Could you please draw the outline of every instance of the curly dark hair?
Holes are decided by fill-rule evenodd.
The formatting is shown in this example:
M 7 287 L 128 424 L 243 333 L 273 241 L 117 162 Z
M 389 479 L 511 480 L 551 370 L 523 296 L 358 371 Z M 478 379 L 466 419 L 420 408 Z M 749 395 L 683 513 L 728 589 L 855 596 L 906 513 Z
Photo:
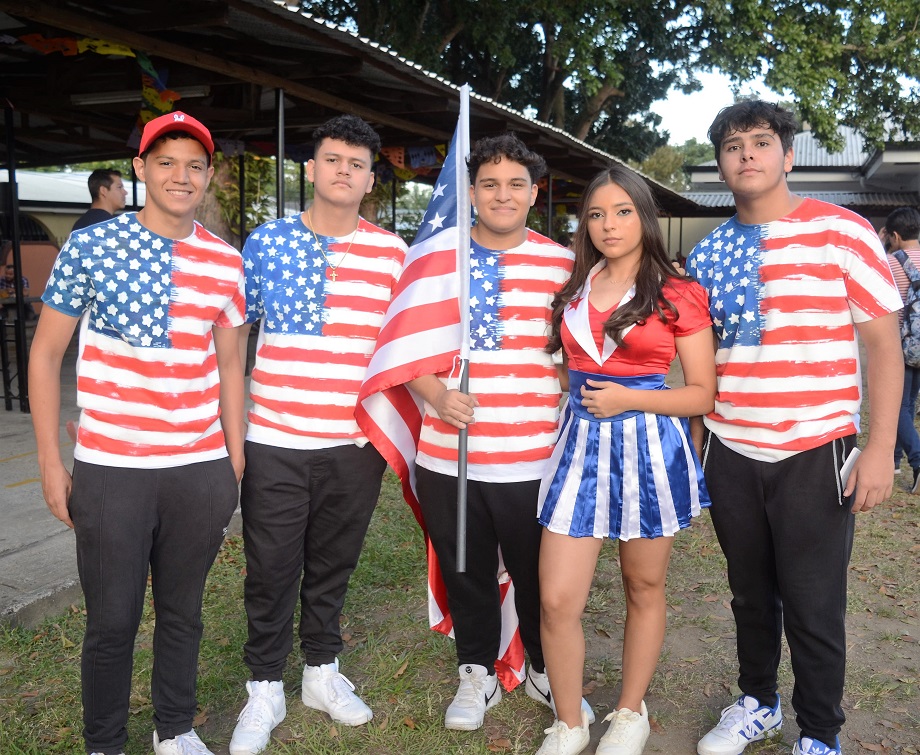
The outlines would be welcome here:
M 545 160 L 538 154 L 532 151 L 512 132 L 508 132 L 499 136 L 487 137 L 477 140 L 471 149 L 467 162 L 471 184 L 475 184 L 479 169 L 484 164 L 490 162 L 497 164 L 503 158 L 526 166 L 533 184 L 547 173 L 547 166 Z
M 798 125 L 794 114 L 775 103 L 771 103 L 761 100 L 747 100 L 736 103 L 721 110 L 712 123 L 708 132 L 708 137 L 714 147 L 715 159 L 719 163 L 721 144 L 725 138 L 738 131 L 747 131 L 756 127 L 768 127 L 778 135 L 785 155 L 791 148 Z
M 591 270 L 604 256 L 594 245 L 588 232 L 587 213 L 596 190 L 609 184 L 616 184 L 625 191 L 634 204 L 642 226 L 642 255 L 635 281 L 636 294 L 632 300 L 622 306 L 616 308 L 604 325 L 605 331 L 619 346 L 623 346 L 623 330 L 634 324 L 642 324 L 649 316 L 656 315 L 665 323 L 668 319 L 668 313 L 677 318 L 677 307 L 662 294 L 666 281 L 681 277 L 671 264 L 658 221 L 658 205 L 650 189 L 643 179 L 623 165 L 614 163 L 594 177 L 583 193 L 578 212 L 578 225 L 573 237 L 571 247 L 575 255 L 572 275 L 555 297 L 552 304 L 551 332 L 546 351 L 553 354 L 562 347 L 561 326 L 565 307 L 579 293 Z
M 315 149 L 318 150 L 322 141 L 327 138 L 341 141 L 352 146 L 366 147 L 370 151 L 372 159 L 376 157 L 381 147 L 380 137 L 372 127 L 360 117 L 346 114 L 334 117 L 321 125 L 314 130 L 313 135 Z

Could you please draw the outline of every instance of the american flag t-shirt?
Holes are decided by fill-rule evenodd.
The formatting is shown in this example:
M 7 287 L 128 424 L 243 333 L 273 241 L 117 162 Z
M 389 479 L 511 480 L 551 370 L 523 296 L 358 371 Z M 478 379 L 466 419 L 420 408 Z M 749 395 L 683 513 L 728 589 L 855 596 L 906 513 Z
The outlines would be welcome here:
M 388 305 L 405 259 L 406 245 L 399 237 L 360 218 L 355 234 L 341 238 L 314 237 L 299 215 L 264 223 L 249 236 L 243 250 L 246 279 L 247 320 L 262 320 L 250 388 L 253 405 L 249 415 L 248 441 L 297 449 L 321 448 L 350 443 L 364 444 L 367 440 L 354 419 L 355 403 Z
M 72 234 L 58 256 L 42 298 L 45 304 L 69 316 L 82 317 L 77 372 L 77 401 L 82 410 L 74 458 L 90 463 L 154 469 L 194 463 L 227 456 L 219 420 L 219 378 L 211 328 L 236 327 L 243 323 L 242 265 L 239 252 L 196 223 L 192 235 L 182 240 L 166 239 L 146 229 L 132 212 Z
M 572 252 L 531 230 L 522 245 L 507 251 L 493 251 L 473 243 L 470 262 L 470 390 L 480 401 L 469 429 L 468 478 L 488 482 L 509 482 L 539 479 L 553 448 L 558 423 L 560 392 L 556 368 L 551 355 L 545 353 L 552 300 L 571 272 Z M 457 455 L 457 432 L 429 409 L 426 413 L 419 441 L 417 464 L 433 471 L 455 476 Z M 449 370 L 440 372 L 441 379 L 449 382 Z
M 718 381 L 715 409 L 704 422 L 722 441 L 740 453 L 763 460 L 779 460 L 857 431 L 861 394 L 861 383 L 855 325 L 898 310 L 902 305 L 876 233 L 861 216 L 830 204 L 806 198 L 789 216 L 760 225 L 741 224 L 735 216 L 718 227 L 693 249 L 687 263 L 688 272 L 708 290 L 712 318 L 719 345 L 716 358 Z

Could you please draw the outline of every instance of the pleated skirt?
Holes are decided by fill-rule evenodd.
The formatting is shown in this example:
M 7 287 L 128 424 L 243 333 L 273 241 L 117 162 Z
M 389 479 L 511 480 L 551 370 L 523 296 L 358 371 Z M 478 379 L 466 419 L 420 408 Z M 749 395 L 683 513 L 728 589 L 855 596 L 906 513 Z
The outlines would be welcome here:
M 581 404 L 580 388 L 587 379 L 614 381 L 630 388 L 653 390 L 667 389 L 663 375 L 650 375 L 627 378 L 598 375 L 569 370 L 570 394 L 554 450 L 541 483 L 538 505 L 538 521 L 550 531 L 575 537 L 608 537 L 623 540 L 669 536 L 690 525 L 692 519 L 710 504 L 700 463 L 692 444 L 688 419 L 633 411 L 600 420 L 588 413 Z

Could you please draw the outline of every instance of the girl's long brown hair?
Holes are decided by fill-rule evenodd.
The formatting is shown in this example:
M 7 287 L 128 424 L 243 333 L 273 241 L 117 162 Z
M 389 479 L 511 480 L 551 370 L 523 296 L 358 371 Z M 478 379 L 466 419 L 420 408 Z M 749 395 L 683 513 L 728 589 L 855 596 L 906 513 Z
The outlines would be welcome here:
M 555 297 L 552 304 L 551 332 L 546 351 L 552 354 L 562 347 L 561 324 L 565 307 L 579 292 L 586 280 L 590 271 L 604 256 L 594 245 L 588 233 L 586 213 L 596 189 L 609 184 L 617 184 L 628 194 L 638 213 L 642 228 L 642 252 L 639 269 L 635 278 L 636 295 L 630 302 L 616 308 L 604 326 L 605 332 L 621 347 L 623 330 L 631 325 L 643 322 L 654 313 L 663 321 L 667 321 L 667 311 L 677 316 L 677 308 L 661 294 L 667 280 L 681 277 L 672 265 L 666 250 L 658 221 L 658 206 L 647 184 L 628 168 L 614 163 L 595 177 L 584 192 L 578 211 L 578 225 L 573 237 L 572 246 L 575 256 L 572 275 Z

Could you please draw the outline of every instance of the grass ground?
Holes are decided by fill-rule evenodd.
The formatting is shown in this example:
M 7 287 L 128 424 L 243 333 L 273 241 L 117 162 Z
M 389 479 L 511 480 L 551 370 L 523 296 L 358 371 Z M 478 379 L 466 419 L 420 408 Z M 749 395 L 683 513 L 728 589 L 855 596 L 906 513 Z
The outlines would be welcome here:
M 427 630 L 422 537 L 389 473 L 360 563 L 354 575 L 342 622 L 346 646 L 341 666 L 376 713 L 370 725 L 353 729 L 333 725 L 324 715 L 305 709 L 299 701 L 299 663 L 295 655 L 285 676 L 289 711 L 270 748 L 271 754 L 428 755 L 435 753 L 534 753 L 551 718 L 548 710 L 516 690 L 491 711 L 482 730 L 469 733 L 444 731 L 442 714 L 455 690 L 456 670 L 452 641 Z M 919 753 L 920 745 L 920 499 L 899 491 L 888 505 L 860 519 L 851 567 L 849 624 L 850 662 L 844 705 L 849 719 L 843 738 L 845 752 Z M 733 626 L 722 557 L 706 514 L 676 540 L 669 580 L 669 628 L 663 655 L 647 699 L 653 717 L 653 734 L 645 752 L 693 753 L 698 738 L 736 694 Z M 83 624 L 82 606 L 74 605 L 70 612 L 34 630 L 0 628 L 0 754 L 81 753 L 79 677 L 79 655 Z M 240 658 L 246 630 L 241 597 L 245 565 L 240 537 L 228 538 L 209 577 L 204 612 L 205 636 L 201 647 L 197 730 L 219 755 L 225 752 L 245 691 L 246 670 Z M 619 676 L 624 608 L 614 545 L 604 548 L 584 621 L 588 645 L 586 692 L 601 720 L 615 699 Z M 154 614 L 149 601 L 137 640 L 127 755 L 149 754 L 152 727 L 149 682 Z M 787 754 L 797 731 L 790 715 L 782 742 L 749 748 L 759 755 Z M 792 676 L 786 656 L 781 667 L 781 694 L 788 701 Z M 597 723 L 592 734 L 595 743 L 606 727 Z

